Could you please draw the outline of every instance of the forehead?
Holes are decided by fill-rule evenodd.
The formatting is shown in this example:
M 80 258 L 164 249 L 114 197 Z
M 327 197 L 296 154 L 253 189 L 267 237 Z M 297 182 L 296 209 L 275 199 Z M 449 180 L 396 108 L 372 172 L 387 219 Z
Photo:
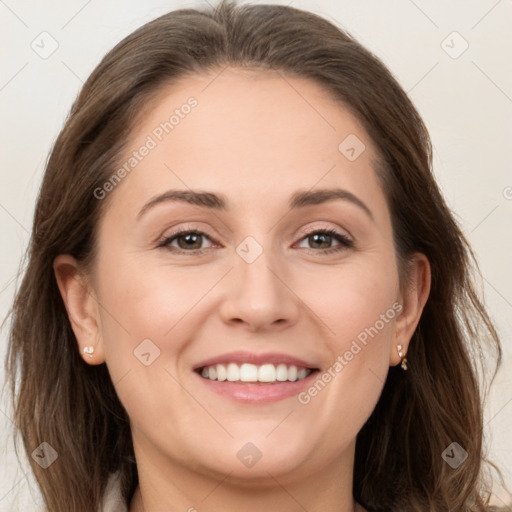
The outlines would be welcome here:
M 188 189 L 222 190 L 224 195 L 247 205 L 283 192 L 283 201 L 298 189 L 333 186 L 359 189 L 364 194 L 382 194 L 373 170 L 376 153 L 372 143 L 360 122 L 340 102 L 336 102 L 326 90 L 311 80 L 290 76 L 278 71 L 243 70 L 236 68 L 227 68 L 204 74 L 190 75 L 161 90 L 134 128 L 126 151 L 122 158 L 124 164 L 131 158 L 133 164 L 126 182 L 130 182 L 128 194 L 144 197 L 163 192 L 162 187 Z M 142 158 L 132 156 L 144 147 L 149 147 Z

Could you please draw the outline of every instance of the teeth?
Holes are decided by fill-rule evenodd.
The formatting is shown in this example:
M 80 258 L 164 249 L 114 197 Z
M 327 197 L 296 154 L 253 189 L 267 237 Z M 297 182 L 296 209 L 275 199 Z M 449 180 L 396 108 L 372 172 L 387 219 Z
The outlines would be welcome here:
M 276 369 L 274 365 L 272 364 L 265 364 L 261 366 L 260 366 L 258 370 L 258 381 L 263 382 L 275 382 L 276 380 Z
M 297 375 L 297 380 L 301 380 L 305 378 L 307 375 L 307 369 L 303 368 L 302 368 L 298 370 Z
M 259 366 L 248 363 L 244 363 L 240 365 L 233 363 L 229 363 L 228 365 L 220 364 L 202 368 L 201 374 L 203 377 L 211 380 L 237 382 L 259 382 L 270 383 L 290 381 L 292 382 L 303 380 L 313 371 L 305 368 L 298 369 L 295 365 L 278 364 L 277 366 L 273 364 L 264 364 Z
M 222 365 L 218 365 L 216 366 L 217 374 L 217 380 L 220 381 L 225 381 L 227 378 L 227 372 L 226 368 Z
M 230 381 L 236 381 L 240 380 L 240 371 L 239 367 L 235 364 L 232 363 L 228 365 L 227 370 L 227 380 Z

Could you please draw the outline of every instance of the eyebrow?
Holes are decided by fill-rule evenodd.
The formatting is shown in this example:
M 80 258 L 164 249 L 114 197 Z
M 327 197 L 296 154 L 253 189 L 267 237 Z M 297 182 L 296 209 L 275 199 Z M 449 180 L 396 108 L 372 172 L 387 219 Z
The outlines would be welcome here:
M 225 195 L 211 192 L 188 190 L 169 190 L 150 199 L 142 208 L 137 215 L 138 220 L 150 209 L 159 204 L 166 202 L 182 202 L 210 209 L 227 211 L 229 202 Z M 339 188 L 333 188 L 331 189 L 318 189 L 314 191 L 297 191 L 290 197 L 289 204 L 289 208 L 293 210 L 338 199 L 348 201 L 362 209 L 373 221 L 374 217 L 368 206 L 360 199 L 349 191 Z

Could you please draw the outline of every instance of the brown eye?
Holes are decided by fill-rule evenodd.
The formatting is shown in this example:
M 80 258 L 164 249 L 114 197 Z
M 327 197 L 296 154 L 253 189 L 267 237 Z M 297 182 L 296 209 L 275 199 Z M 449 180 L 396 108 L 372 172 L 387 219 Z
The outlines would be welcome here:
M 182 235 L 175 238 L 178 242 L 178 246 L 183 249 L 199 249 L 202 244 L 201 235 L 196 233 L 190 233 Z M 179 243 L 183 241 L 183 244 Z
M 307 234 L 302 240 L 307 240 L 311 249 L 320 249 L 320 252 L 329 253 L 340 251 L 354 246 L 353 242 L 349 238 L 333 229 L 322 229 L 313 231 Z M 333 247 L 331 246 L 333 239 L 340 243 L 338 245 Z
M 195 230 L 181 230 L 165 238 L 158 247 L 165 247 L 172 251 L 176 250 L 178 252 L 191 252 L 193 251 L 200 252 L 205 248 L 202 247 L 202 238 L 205 237 L 209 240 L 211 239 L 203 232 Z M 172 244 L 175 240 L 177 243 L 177 247 Z

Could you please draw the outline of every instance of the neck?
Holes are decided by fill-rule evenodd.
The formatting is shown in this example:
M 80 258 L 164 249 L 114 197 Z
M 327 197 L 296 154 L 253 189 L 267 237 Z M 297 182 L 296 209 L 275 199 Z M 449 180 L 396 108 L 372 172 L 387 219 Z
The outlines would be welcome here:
M 130 503 L 129 512 L 198 512 L 205 509 L 211 512 L 236 512 L 242 509 L 246 512 L 258 512 L 277 509 L 281 512 L 322 512 L 329 510 L 340 512 L 367 512 L 353 500 L 352 488 L 354 445 L 350 446 L 341 456 L 323 467 L 308 467 L 305 463 L 302 471 L 292 475 L 288 473 L 279 473 L 273 469 L 266 471 L 264 476 L 249 480 L 237 477 L 230 470 L 226 474 L 201 472 L 196 468 L 189 468 L 180 461 L 170 461 L 157 450 L 142 449 L 133 439 L 139 476 L 139 484 Z

